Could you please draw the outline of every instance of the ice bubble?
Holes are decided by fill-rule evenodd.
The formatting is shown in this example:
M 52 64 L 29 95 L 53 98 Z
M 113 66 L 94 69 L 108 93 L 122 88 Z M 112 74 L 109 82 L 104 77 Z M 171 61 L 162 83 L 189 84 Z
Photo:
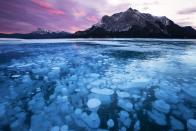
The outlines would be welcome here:
M 4 116 L 6 111 L 5 105 L 6 104 L 2 103 L 0 105 L 0 117 L 3 117 Z
M 61 93 L 61 92 L 64 87 L 59 81 L 57 81 L 55 91 L 56 94 Z
M 126 126 L 128 129 L 131 125 L 131 121 L 132 122 L 130 118 L 125 119 L 123 122 L 122 122 L 124 126 Z
M 193 102 L 196 103 L 196 88 L 183 88 L 183 90 L 186 95 L 187 99 L 188 99 Z
M 127 131 L 126 127 L 121 127 L 119 131 Z
M 68 97 L 66 96 L 64 96 L 58 95 L 56 101 L 58 103 L 63 103 L 68 101 Z
M 49 69 L 45 67 L 40 67 L 42 68 L 38 68 L 32 69 L 32 71 L 34 74 L 43 75 L 47 74 L 49 70 Z
M 60 127 L 59 126 L 56 126 L 52 127 L 50 131 L 60 131 Z
M 98 129 L 95 131 L 108 131 L 110 130 L 104 129 Z
M 17 78 L 21 76 L 22 75 L 13 75 L 10 77 L 15 78 Z
M 118 102 L 118 106 L 122 108 L 127 111 L 132 111 L 133 109 L 133 104 L 127 100 L 121 99 L 119 99 Z
M 32 100 L 28 102 L 28 106 L 31 111 L 35 113 L 38 113 L 42 111 L 45 106 L 45 104 L 42 94 L 39 93 L 35 95 Z
M 31 87 L 33 84 L 33 82 L 29 76 L 30 75 L 26 75 L 22 77 L 22 82 L 23 86 L 27 87 Z
M 90 75 L 90 79 L 91 78 L 97 79 L 100 75 L 96 73 L 91 73 Z
M 117 97 L 124 98 L 129 98 L 130 96 L 130 94 L 124 91 L 118 91 L 120 90 L 116 91 L 117 95 L 119 96 Z
M 99 99 L 102 103 L 102 104 L 106 105 L 111 103 L 112 101 L 111 96 L 109 95 L 105 95 L 93 93 L 89 94 L 88 97 L 90 99 L 95 98 Z
M 74 113 L 77 115 L 81 115 L 82 113 L 82 109 L 78 108 L 74 110 L 76 111 Z
M 106 84 L 105 83 L 106 81 L 102 79 L 97 79 L 99 80 L 96 80 L 91 83 L 91 86 L 95 86 L 98 87 L 102 85 L 102 86 Z
M 174 103 L 175 104 L 179 102 L 179 99 L 175 92 L 170 91 L 166 90 L 156 89 L 155 92 L 155 97 L 158 99 L 162 99 L 170 103 Z
M 155 110 L 151 111 L 152 112 L 149 111 L 147 112 L 149 117 L 157 124 L 163 126 L 167 124 L 166 120 L 166 116 L 162 113 L 159 112 Z
M 63 103 L 59 105 L 60 107 L 60 112 L 66 114 L 64 113 L 68 113 L 70 110 L 70 106 L 66 103 Z
M 138 94 L 133 94 L 131 97 L 136 101 L 142 96 L 136 95 Z
M 195 131 L 196 129 L 196 119 L 189 119 L 187 122 L 187 126 L 189 130 L 190 131 Z
M 60 67 L 52 67 L 52 70 L 60 70 Z
M 107 124 L 108 128 L 112 128 L 114 125 L 114 121 L 111 119 L 110 118 L 107 122 Z
M 122 110 L 122 112 L 121 110 L 119 114 L 120 118 L 121 123 L 122 122 L 128 118 L 129 118 L 129 113 L 125 111 Z
M 88 108 L 93 109 L 98 108 L 100 106 L 101 102 L 99 99 L 95 98 L 91 99 L 89 99 L 87 103 Z
M 153 103 L 153 107 L 157 110 L 164 113 L 168 113 L 170 110 L 170 105 L 169 105 L 163 100 L 157 100 Z
M 63 95 L 67 95 L 68 93 L 68 92 L 67 88 L 62 88 L 61 91 L 62 96 Z
M 140 129 L 140 122 L 141 121 L 137 120 L 134 126 L 134 131 L 139 131 Z
M 14 120 L 16 121 L 12 122 L 10 126 L 12 131 L 17 130 L 25 130 L 24 126 L 23 128 L 24 123 L 19 120 Z
M 110 89 L 106 88 L 92 88 L 91 91 L 93 93 L 104 95 L 113 95 L 114 93 L 114 91 Z
M 45 117 L 46 115 L 42 113 L 41 114 L 33 115 L 31 118 L 31 124 L 30 129 L 31 131 L 35 131 L 42 130 L 42 131 L 49 130 L 50 124 L 51 126 L 50 121 L 49 123 Z
M 87 114 L 84 112 L 83 112 L 81 108 L 77 108 L 76 110 L 75 108 L 74 115 L 75 113 L 74 117 L 75 123 L 80 127 L 85 127 L 87 122 L 88 122 L 89 119 Z
M 131 81 L 131 85 L 129 86 L 134 87 L 145 87 L 150 81 L 150 79 L 139 77 L 141 78 L 134 79 Z
M 49 81 L 50 80 L 55 80 L 59 78 L 60 76 L 60 72 L 61 74 L 60 69 L 61 68 L 53 68 L 48 74 Z
M 95 129 L 99 127 L 100 125 L 100 119 L 97 113 L 93 112 L 88 116 L 87 123 L 89 127 Z
M 170 117 L 170 121 L 172 129 L 175 130 L 184 130 L 184 126 L 182 122 L 173 117 Z
M 36 89 L 36 92 L 40 92 L 41 90 L 40 86 L 39 88 L 38 86 Z
M 61 125 L 60 131 L 68 131 L 68 126 L 67 125 L 63 125 L 62 127 Z
M 192 110 L 184 105 L 185 104 L 179 104 L 178 108 L 182 115 L 185 120 L 187 120 L 193 118 L 194 114 L 193 115 L 193 110 Z

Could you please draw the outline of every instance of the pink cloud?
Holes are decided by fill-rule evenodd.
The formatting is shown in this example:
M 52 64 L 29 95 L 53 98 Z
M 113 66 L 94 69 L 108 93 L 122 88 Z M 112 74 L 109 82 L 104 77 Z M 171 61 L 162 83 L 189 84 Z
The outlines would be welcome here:
M 97 16 L 88 16 L 86 19 L 89 21 L 93 22 L 97 22 L 98 20 Z
M 86 29 L 90 27 L 94 24 L 96 23 L 97 18 L 100 18 L 100 15 L 96 8 L 83 6 L 78 1 L 74 0 L 61 0 L 59 1 L 53 0 L 6 0 L 5 1 L 1 1 L 0 8 L 0 32 L 9 32 L 24 33 L 28 33 L 33 31 L 40 27 L 40 28 L 44 28 L 48 30 L 55 31 L 62 31 L 73 32 Z
M 51 3 L 41 0 L 31 0 L 31 1 L 42 8 L 46 9 L 49 13 L 57 15 L 63 15 L 66 14 L 62 11 L 58 9 L 55 9 Z
M 78 17 L 82 17 L 86 15 L 85 11 L 81 10 L 73 10 L 73 15 L 78 18 Z
M 72 34 L 73 33 L 80 30 L 80 28 L 76 26 L 71 26 L 70 28 L 69 26 L 69 30 Z

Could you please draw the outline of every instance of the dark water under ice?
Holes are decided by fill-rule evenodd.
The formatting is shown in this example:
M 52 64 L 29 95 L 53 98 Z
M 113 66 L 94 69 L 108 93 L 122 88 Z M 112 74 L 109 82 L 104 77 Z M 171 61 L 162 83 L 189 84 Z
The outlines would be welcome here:
M 188 130 L 196 130 L 196 40 L 181 40 L 141 39 L 79 39 L 35 40 L 5 39 L 0 39 L 0 130 L 27 131 L 25 130 L 38 131 L 117 131 L 124 131 L 139 130 L 143 131 Z

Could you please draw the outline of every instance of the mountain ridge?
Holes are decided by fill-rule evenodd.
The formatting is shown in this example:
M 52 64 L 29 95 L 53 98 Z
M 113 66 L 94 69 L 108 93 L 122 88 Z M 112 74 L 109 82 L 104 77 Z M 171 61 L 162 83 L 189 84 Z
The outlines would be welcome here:
M 0 38 L 15 38 L 30 39 L 43 39 L 58 38 L 68 38 L 72 36 L 72 34 L 67 32 L 61 31 L 56 31 L 56 32 L 43 29 L 44 28 L 38 28 L 37 30 L 30 33 L 24 34 L 17 33 L 11 34 L 6 34 L 0 33 Z
M 196 38 L 196 30 L 189 26 L 185 27 L 182 27 L 176 24 L 171 20 L 164 16 L 160 17 L 151 15 L 151 14 L 146 13 L 142 13 L 137 10 L 130 8 L 124 12 L 117 13 L 110 16 L 104 15 L 106 16 L 103 16 L 100 22 L 94 25 L 90 28 L 84 31 L 79 31 L 74 34 L 75 37 L 90 37 L 94 38 L 105 37 L 111 38 L 115 37 L 119 38 L 123 37 L 130 38 L 138 37 L 145 38 Z
M 0 33 L 0 38 L 13 38 L 34 39 L 59 38 L 179 38 L 196 39 L 196 30 L 190 26 L 181 27 L 171 20 L 169 19 L 165 16 L 160 17 L 151 15 L 152 14 L 146 13 L 142 13 L 135 9 L 129 8 L 129 9 L 123 12 L 112 14 L 114 15 L 108 16 L 106 15 L 102 17 L 102 19 L 91 27 L 86 30 L 82 31 L 78 31 L 72 34 L 67 32 L 59 31 L 54 32 L 40 28 L 37 29 L 37 30 L 30 33 L 24 34 L 17 33 L 11 34 L 6 34 Z

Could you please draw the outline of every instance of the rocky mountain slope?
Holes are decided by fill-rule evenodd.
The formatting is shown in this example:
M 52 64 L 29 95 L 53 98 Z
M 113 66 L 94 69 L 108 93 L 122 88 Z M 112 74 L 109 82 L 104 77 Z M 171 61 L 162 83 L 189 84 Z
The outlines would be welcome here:
M 185 27 L 182 27 L 176 24 L 165 16 L 161 17 L 154 16 L 150 14 L 144 13 L 142 13 L 134 9 L 130 8 L 124 12 L 117 13 L 111 16 L 103 16 L 100 22 L 94 25 L 90 28 L 84 31 L 75 32 L 74 37 L 93 37 L 97 38 L 102 37 L 124 37 L 129 38 L 133 37 L 150 38 L 148 37 L 157 38 L 196 38 L 196 30 L 189 26 Z

